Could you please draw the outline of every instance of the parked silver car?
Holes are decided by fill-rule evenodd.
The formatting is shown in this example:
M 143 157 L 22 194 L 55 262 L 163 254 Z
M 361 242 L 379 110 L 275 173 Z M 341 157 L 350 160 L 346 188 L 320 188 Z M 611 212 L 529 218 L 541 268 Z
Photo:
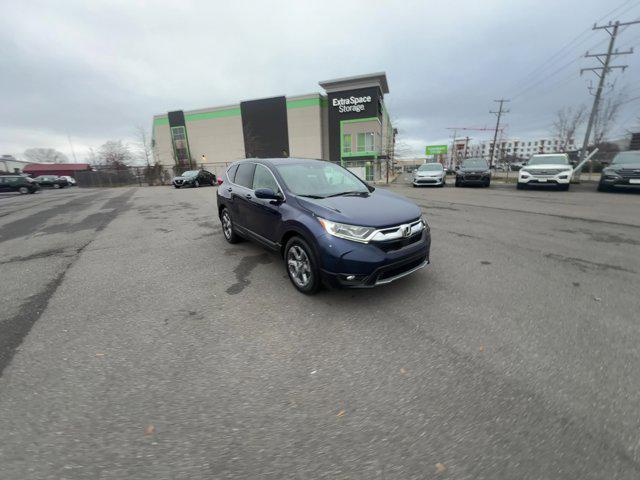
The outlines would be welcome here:
M 446 174 L 443 166 L 439 163 L 425 163 L 416 170 L 414 171 L 412 184 L 415 187 L 428 185 L 432 185 L 442 187 L 446 184 Z

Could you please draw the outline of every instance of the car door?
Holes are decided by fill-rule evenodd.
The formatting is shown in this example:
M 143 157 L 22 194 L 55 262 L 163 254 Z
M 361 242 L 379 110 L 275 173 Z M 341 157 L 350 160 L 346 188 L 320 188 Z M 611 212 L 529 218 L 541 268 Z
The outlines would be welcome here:
M 9 178 L 7 177 L 0 176 L 0 192 L 5 192 L 10 190 L 9 182 Z
M 269 242 L 274 243 L 278 241 L 279 229 L 281 218 L 281 213 L 280 208 L 281 202 L 270 199 L 260 199 L 255 197 L 255 190 L 259 188 L 268 188 L 276 192 L 282 193 L 280 188 L 269 168 L 261 164 L 256 164 L 252 186 L 253 196 L 248 198 L 246 222 L 247 222 L 247 228 Z
M 228 192 L 231 198 L 231 207 L 232 219 L 235 225 L 245 228 L 247 228 L 247 216 L 249 205 L 249 201 L 253 196 L 252 186 L 253 182 L 253 177 L 256 164 L 251 162 L 239 164 L 234 179 L 233 184 L 228 187 Z

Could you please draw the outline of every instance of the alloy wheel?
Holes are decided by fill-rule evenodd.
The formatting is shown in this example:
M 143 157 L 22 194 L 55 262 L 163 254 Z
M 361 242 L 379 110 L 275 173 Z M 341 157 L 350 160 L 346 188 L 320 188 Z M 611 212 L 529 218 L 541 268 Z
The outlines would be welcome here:
M 231 220 L 228 212 L 224 211 L 222 218 L 223 233 L 224 233 L 226 239 L 229 240 L 231 239 L 233 233 L 233 229 Z
M 311 264 L 308 256 L 304 249 L 299 245 L 293 245 L 289 250 L 287 256 L 287 263 L 289 274 L 296 285 L 301 288 L 307 287 L 312 279 Z

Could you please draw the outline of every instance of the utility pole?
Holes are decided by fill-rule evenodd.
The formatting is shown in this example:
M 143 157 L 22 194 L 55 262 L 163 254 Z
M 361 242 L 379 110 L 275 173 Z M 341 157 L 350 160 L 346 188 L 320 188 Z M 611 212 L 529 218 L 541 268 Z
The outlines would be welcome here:
M 74 163 L 77 163 L 77 159 L 76 156 L 72 142 L 70 134 L 68 134 L 68 141 L 71 149 L 72 155 L 74 159 Z
M 496 143 L 502 114 L 509 113 L 509 110 L 503 110 L 504 103 L 511 101 L 504 99 L 494 100 L 494 101 L 499 103 L 499 111 L 491 111 L 489 112 L 497 115 L 497 120 L 495 129 L 494 134 L 493 144 L 491 149 L 490 164 L 489 162 L 490 169 L 493 165 L 494 155 L 496 147 Z
M 469 136 L 466 136 L 465 140 L 464 155 L 465 160 L 467 157 L 468 146 L 470 138 Z
M 450 163 L 449 168 L 453 167 L 454 169 L 457 164 L 457 159 L 456 142 L 457 130 L 454 130 L 452 143 L 452 147 L 450 157 Z
M 616 38 L 619 32 L 619 27 L 636 24 L 640 23 L 640 19 L 635 21 L 627 22 L 622 23 L 618 21 L 599 26 L 594 23 L 593 30 L 598 30 L 603 29 L 610 35 L 610 39 L 608 49 L 606 53 L 592 54 L 586 51 L 585 58 L 595 57 L 601 63 L 601 67 L 584 68 L 580 70 L 581 75 L 586 71 L 592 71 L 599 77 L 599 81 L 588 123 L 582 148 L 580 155 L 580 160 L 585 160 L 589 140 L 594 122 L 596 118 L 605 82 L 606 73 L 614 69 L 620 69 L 624 71 L 628 65 L 610 65 L 611 58 L 615 56 L 629 54 L 633 54 L 633 48 L 627 51 L 621 52 L 614 50 L 614 46 Z

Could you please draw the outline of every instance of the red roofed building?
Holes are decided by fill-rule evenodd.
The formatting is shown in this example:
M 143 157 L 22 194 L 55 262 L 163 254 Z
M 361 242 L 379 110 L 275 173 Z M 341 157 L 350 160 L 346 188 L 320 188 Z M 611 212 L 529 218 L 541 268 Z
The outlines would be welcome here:
M 42 175 L 70 176 L 75 178 L 75 173 L 79 171 L 91 171 L 92 167 L 86 163 L 62 163 L 58 164 L 32 163 L 23 168 L 23 173 L 32 175 L 34 177 Z

